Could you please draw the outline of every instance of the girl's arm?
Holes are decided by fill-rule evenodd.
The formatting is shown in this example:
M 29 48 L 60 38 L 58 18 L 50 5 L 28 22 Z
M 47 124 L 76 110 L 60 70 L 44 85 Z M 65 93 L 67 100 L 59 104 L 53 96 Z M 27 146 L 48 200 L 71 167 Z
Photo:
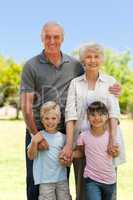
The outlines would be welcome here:
M 118 151 L 119 147 L 116 140 L 117 134 L 118 119 L 114 118 L 110 118 L 109 121 L 109 133 L 110 133 L 109 137 L 108 152 L 108 153 L 114 157 L 118 156 Z
M 110 94 L 109 96 L 108 94 L 107 100 L 107 104 L 109 105 L 107 105 L 109 113 L 109 131 L 110 135 L 109 139 L 108 150 L 109 154 L 113 154 L 110 152 L 113 152 L 113 146 L 114 146 L 118 145 L 116 143 L 117 132 L 117 128 L 119 123 L 120 113 L 120 109 L 118 100 L 115 96 Z

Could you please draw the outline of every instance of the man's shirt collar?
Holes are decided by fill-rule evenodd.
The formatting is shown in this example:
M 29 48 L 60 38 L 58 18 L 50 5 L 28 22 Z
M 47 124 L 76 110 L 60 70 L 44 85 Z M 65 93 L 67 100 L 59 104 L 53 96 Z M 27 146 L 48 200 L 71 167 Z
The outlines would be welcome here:
M 51 63 L 46 59 L 44 52 L 46 50 L 43 50 L 39 56 L 39 59 L 40 63 L 47 64 Z M 69 63 L 71 61 L 67 58 L 69 57 L 61 52 L 61 58 L 62 56 L 61 65 L 65 63 Z

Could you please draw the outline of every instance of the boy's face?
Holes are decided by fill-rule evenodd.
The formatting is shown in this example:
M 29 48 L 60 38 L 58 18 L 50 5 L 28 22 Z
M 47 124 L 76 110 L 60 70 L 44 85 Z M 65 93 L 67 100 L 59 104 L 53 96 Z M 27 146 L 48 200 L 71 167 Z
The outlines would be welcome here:
M 45 113 L 42 120 L 42 123 L 46 131 L 50 133 L 57 131 L 57 127 L 59 122 L 59 117 L 55 111 L 53 110 L 50 111 Z
M 108 118 L 108 116 L 104 114 L 96 112 L 88 114 L 88 119 L 90 123 L 91 126 L 96 128 L 101 127 L 103 127 L 105 124 Z

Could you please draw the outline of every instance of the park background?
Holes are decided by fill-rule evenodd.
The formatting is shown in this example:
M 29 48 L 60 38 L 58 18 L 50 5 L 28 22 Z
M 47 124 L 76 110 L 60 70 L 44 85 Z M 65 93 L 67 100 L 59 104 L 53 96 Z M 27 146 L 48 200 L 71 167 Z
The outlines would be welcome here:
M 121 110 L 121 125 L 123 130 L 126 148 L 127 162 L 118 168 L 118 200 L 131 200 L 133 195 L 133 153 L 132 155 L 133 147 L 133 76 L 133 41 L 132 37 L 133 33 L 133 28 L 132 24 L 133 18 L 132 12 L 133 2 L 130 0 L 110 0 L 109 2 L 104 0 L 98 1 L 94 0 L 70 1 L 71 0 L 64 1 L 58 0 L 54 2 L 41 0 L 35 1 L 27 0 L 19 1 L 15 0 L 9 1 L 1 1 L 0 26 L 0 135 L 1 139 L 0 152 L 0 178 L 1 182 L 0 187 L 0 200 L 25 200 L 25 158 L 24 153 L 25 127 L 20 109 L 19 100 L 19 88 L 21 72 L 25 61 L 31 57 L 41 52 L 42 48 L 40 37 L 41 28 L 46 21 L 57 21 L 62 24 L 65 30 L 65 40 L 61 50 L 74 56 L 78 57 L 78 52 L 79 48 L 83 43 L 95 41 L 104 45 L 105 51 L 105 61 L 102 70 L 107 73 L 114 76 L 122 85 L 122 93 L 119 99 Z M 70 187 L 74 197 L 74 185 L 73 172 Z

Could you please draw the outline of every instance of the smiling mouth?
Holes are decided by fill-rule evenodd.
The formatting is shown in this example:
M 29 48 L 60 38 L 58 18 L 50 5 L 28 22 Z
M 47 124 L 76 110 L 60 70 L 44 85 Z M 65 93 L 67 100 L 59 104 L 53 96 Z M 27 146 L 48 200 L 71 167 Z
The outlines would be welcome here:
M 89 66 L 93 67 L 97 67 L 97 65 L 95 64 L 89 64 Z
M 92 63 L 88 63 L 87 66 L 93 67 L 97 67 L 97 64 Z

